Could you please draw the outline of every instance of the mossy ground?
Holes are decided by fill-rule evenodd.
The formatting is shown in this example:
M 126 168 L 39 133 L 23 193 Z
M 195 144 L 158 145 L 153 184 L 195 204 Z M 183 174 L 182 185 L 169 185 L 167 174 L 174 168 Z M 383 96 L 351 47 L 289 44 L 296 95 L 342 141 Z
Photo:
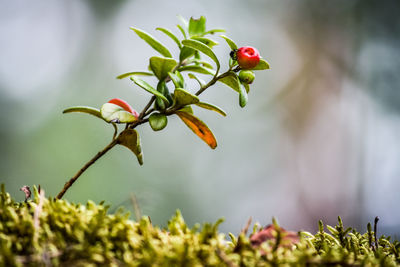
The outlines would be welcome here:
M 349 228 L 345 230 L 340 220 L 336 227 L 326 226 L 330 233 L 326 233 L 321 222 L 319 232 L 314 235 L 302 231 L 297 238 L 289 238 L 294 235 L 275 225 L 268 230 L 255 226 L 252 233 L 248 235 L 245 230 L 237 236 L 218 232 L 218 226 L 222 221 L 212 224 L 197 225 L 192 228 L 187 227 L 179 211 L 168 223 L 168 227 L 164 229 L 153 225 L 147 216 L 136 222 L 128 219 L 128 214 L 121 212 L 107 215 L 107 206 L 89 201 L 86 205 L 72 204 L 63 200 L 53 200 L 40 197 L 36 191 L 33 200 L 26 203 L 19 203 L 12 200 L 9 194 L 5 192 L 3 187 L 0 197 L 0 266 L 231 266 L 393 266 L 400 265 L 400 243 L 382 236 L 375 243 L 374 234 L 370 229 L 366 234 L 361 234 Z M 254 242 L 255 236 L 263 241 L 260 246 Z

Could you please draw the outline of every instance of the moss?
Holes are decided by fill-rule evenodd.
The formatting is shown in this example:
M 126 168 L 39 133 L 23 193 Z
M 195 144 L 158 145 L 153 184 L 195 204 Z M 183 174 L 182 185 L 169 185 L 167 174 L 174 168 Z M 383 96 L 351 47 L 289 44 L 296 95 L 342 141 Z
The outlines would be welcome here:
M 228 242 L 226 235 L 218 232 L 218 226 L 222 220 L 212 224 L 197 225 L 191 228 L 186 225 L 179 211 L 171 219 L 166 230 L 153 225 L 147 216 L 136 222 L 128 219 L 128 214 L 121 212 L 107 214 L 108 207 L 101 204 L 97 205 L 90 201 L 85 205 L 72 204 L 64 200 L 54 200 L 41 197 L 35 191 L 33 200 L 26 203 L 19 203 L 12 200 L 9 194 L 5 192 L 3 187 L 0 193 L 0 266 L 168 266 L 274 266 L 278 265 L 295 266 L 319 266 L 323 265 L 354 266 L 395 266 L 400 264 L 399 250 L 400 243 L 382 236 L 375 245 L 373 232 L 359 233 L 350 228 L 344 229 L 341 219 L 336 227 L 327 226 L 330 233 L 324 231 L 324 225 L 320 221 L 320 231 L 314 235 L 302 231 L 298 238 L 276 225 L 263 228 L 255 226 L 251 238 L 243 232 L 237 236 L 231 234 Z M 259 244 L 261 237 L 266 238 Z M 254 245 L 255 238 L 258 243 Z

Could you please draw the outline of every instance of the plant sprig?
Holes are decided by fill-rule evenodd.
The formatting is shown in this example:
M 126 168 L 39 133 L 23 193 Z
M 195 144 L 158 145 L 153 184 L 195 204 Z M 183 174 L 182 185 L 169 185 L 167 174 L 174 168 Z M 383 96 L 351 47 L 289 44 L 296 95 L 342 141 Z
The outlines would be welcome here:
M 99 118 L 110 124 L 114 127 L 114 133 L 111 142 L 90 160 L 66 183 L 56 198 L 61 199 L 66 192 L 81 175 L 88 168 L 116 145 L 122 145 L 131 150 L 136 156 L 140 165 L 143 165 L 143 153 L 141 148 L 140 135 L 136 129 L 140 124 L 149 123 L 154 132 L 162 130 L 168 125 L 168 116 L 176 115 L 199 137 L 213 149 L 217 147 L 217 140 L 212 132 L 205 123 L 194 115 L 192 105 L 214 111 L 226 117 L 225 111 L 215 105 L 201 101 L 199 97 L 206 90 L 218 82 L 223 83 L 239 93 L 239 104 L 242 108 L 247 104 L 250 85 L 254 78 L 253 70 L 260 70 L 269 69 L 269 63 L 258 56 L 258 51 L 250 56 L 239 50 L 244 48 L 248 51 L 255 48 L 247 47 L 239 48 L 232 39 L 224 35 L 219 36 L 227 43 L 231 51 L 229 59 L 229 69 L 220 74 L 221 63 L 212 48 L 219 44 L 208 36 L 226 30 L 218 29 L 206 30 L 206 20 L 203 16 L 198 19 L 191 18 L 188 22 L 180 16 L 183 25 L 176 25 L 183 35 L 183 39 L 179 38 L 167 28 L 155 28 L 172 39 L 177 45 L 179 49 L 179 59 L 175 60 L 167 47 L 150 34 L 142 30 L 132 27 L 131 28 L 135 33 L 161 55 L 149 57 L 149 71 L 136 71 L 120 74 L 117 79 L 130 78 L 134 84 L 153 95 L 140 113 L 136 112 L 128 103 L 120 99 L 113 99 L 103 105 L 100 109 L 83 106 L 72 107 L 64 110 L 63 113 L 80 112 L 86 113 Z M 198 80 L 199 88 L 194 93 L 187 87 L 183 73 L 187 73 L 187 77 Z M 152 76 L 158 79 L 157 85 L 153 86 L 141 77 Z M 199 78 L 197 74 L 212 75 L 211 79 L 206 83 Z M 125 124 L 125 129 L 118 133 L 117 124 Z M 207 56 L 214 64 L 202 59 L 203 55 Z M 174 89 L 173 93 L 170 92 L 171 82 Z M 239 57 L 239 61 L 235 54 Z

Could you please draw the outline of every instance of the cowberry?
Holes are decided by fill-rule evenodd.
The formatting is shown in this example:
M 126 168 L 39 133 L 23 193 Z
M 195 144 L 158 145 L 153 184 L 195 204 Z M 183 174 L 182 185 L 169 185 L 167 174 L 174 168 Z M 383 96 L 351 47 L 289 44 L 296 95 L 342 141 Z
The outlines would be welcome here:
M 260 60 L 260 55 L 258 51 L 253 47 L 245 46 L 247 47 L 242 47 L 237 50 L 236 53 L 236 59 L 239 65 L 242 69 L 249 69 L 253 68 L 257 66 Z
M 248 70 L 242 70 L 241 72 L 240 70 L 239 76 L 239 80 L 243 83 L 250 84 L 254 81 L 255 75 L 252 71 Z
M 123 100 L 118 98 L 114 98 L 109 101 L 108 102 L 119 106 L 125 110 L 126 111 L 133 114 L 137 119 L 139 116 L 138 112 L 133 109 L 127 102 Z

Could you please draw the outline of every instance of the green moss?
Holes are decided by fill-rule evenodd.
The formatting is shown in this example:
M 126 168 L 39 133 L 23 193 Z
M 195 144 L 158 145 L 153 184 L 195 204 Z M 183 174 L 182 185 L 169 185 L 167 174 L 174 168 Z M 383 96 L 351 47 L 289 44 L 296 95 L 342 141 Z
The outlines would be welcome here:
M 56 200 L 41 198 L 36 191 L 33 201 L 19 203 L 12 200 L 9 194 L 5 192 L 3 187 L 0 196 L 0 266 L 165 266 L 274 266 L 278 265 L 301 266 L 339 265 L 344 266 L 395 266 L 400 264 L 399 250 L 400 242 L 391 242 L 390 238 L 380 237 L 376 248 L 373 232 L 361 234 L 349 228 L 344 230 L 341 219 L 336 227 L 329 227 L 331 234 L 324 232 L 324 226 L 320 222 L 320 231 L 314 235 L 304 232 L 300 233 L 300 241 L 284 243 L 290 239 L 284 236 L 288 233 L 280 228 L 272 233 L 273 237 L 256 247 L 245 233 L 235 236 L 231 234 L 228 242 L 226 235 L 217 231 L 221 220 L 214 224 L 206 224 L 189 228 L 178 211 L 170 220 L 166 229 L 154 226 L 146 216 L 138 222 L 129 220 L 126 213 L 107 214 L 107 206 L 99 205 L 89 201 L 86 205 L 72 204 L 64 200 Z M 258 233 L 262 229 L 255 226 L 253 233 Z

